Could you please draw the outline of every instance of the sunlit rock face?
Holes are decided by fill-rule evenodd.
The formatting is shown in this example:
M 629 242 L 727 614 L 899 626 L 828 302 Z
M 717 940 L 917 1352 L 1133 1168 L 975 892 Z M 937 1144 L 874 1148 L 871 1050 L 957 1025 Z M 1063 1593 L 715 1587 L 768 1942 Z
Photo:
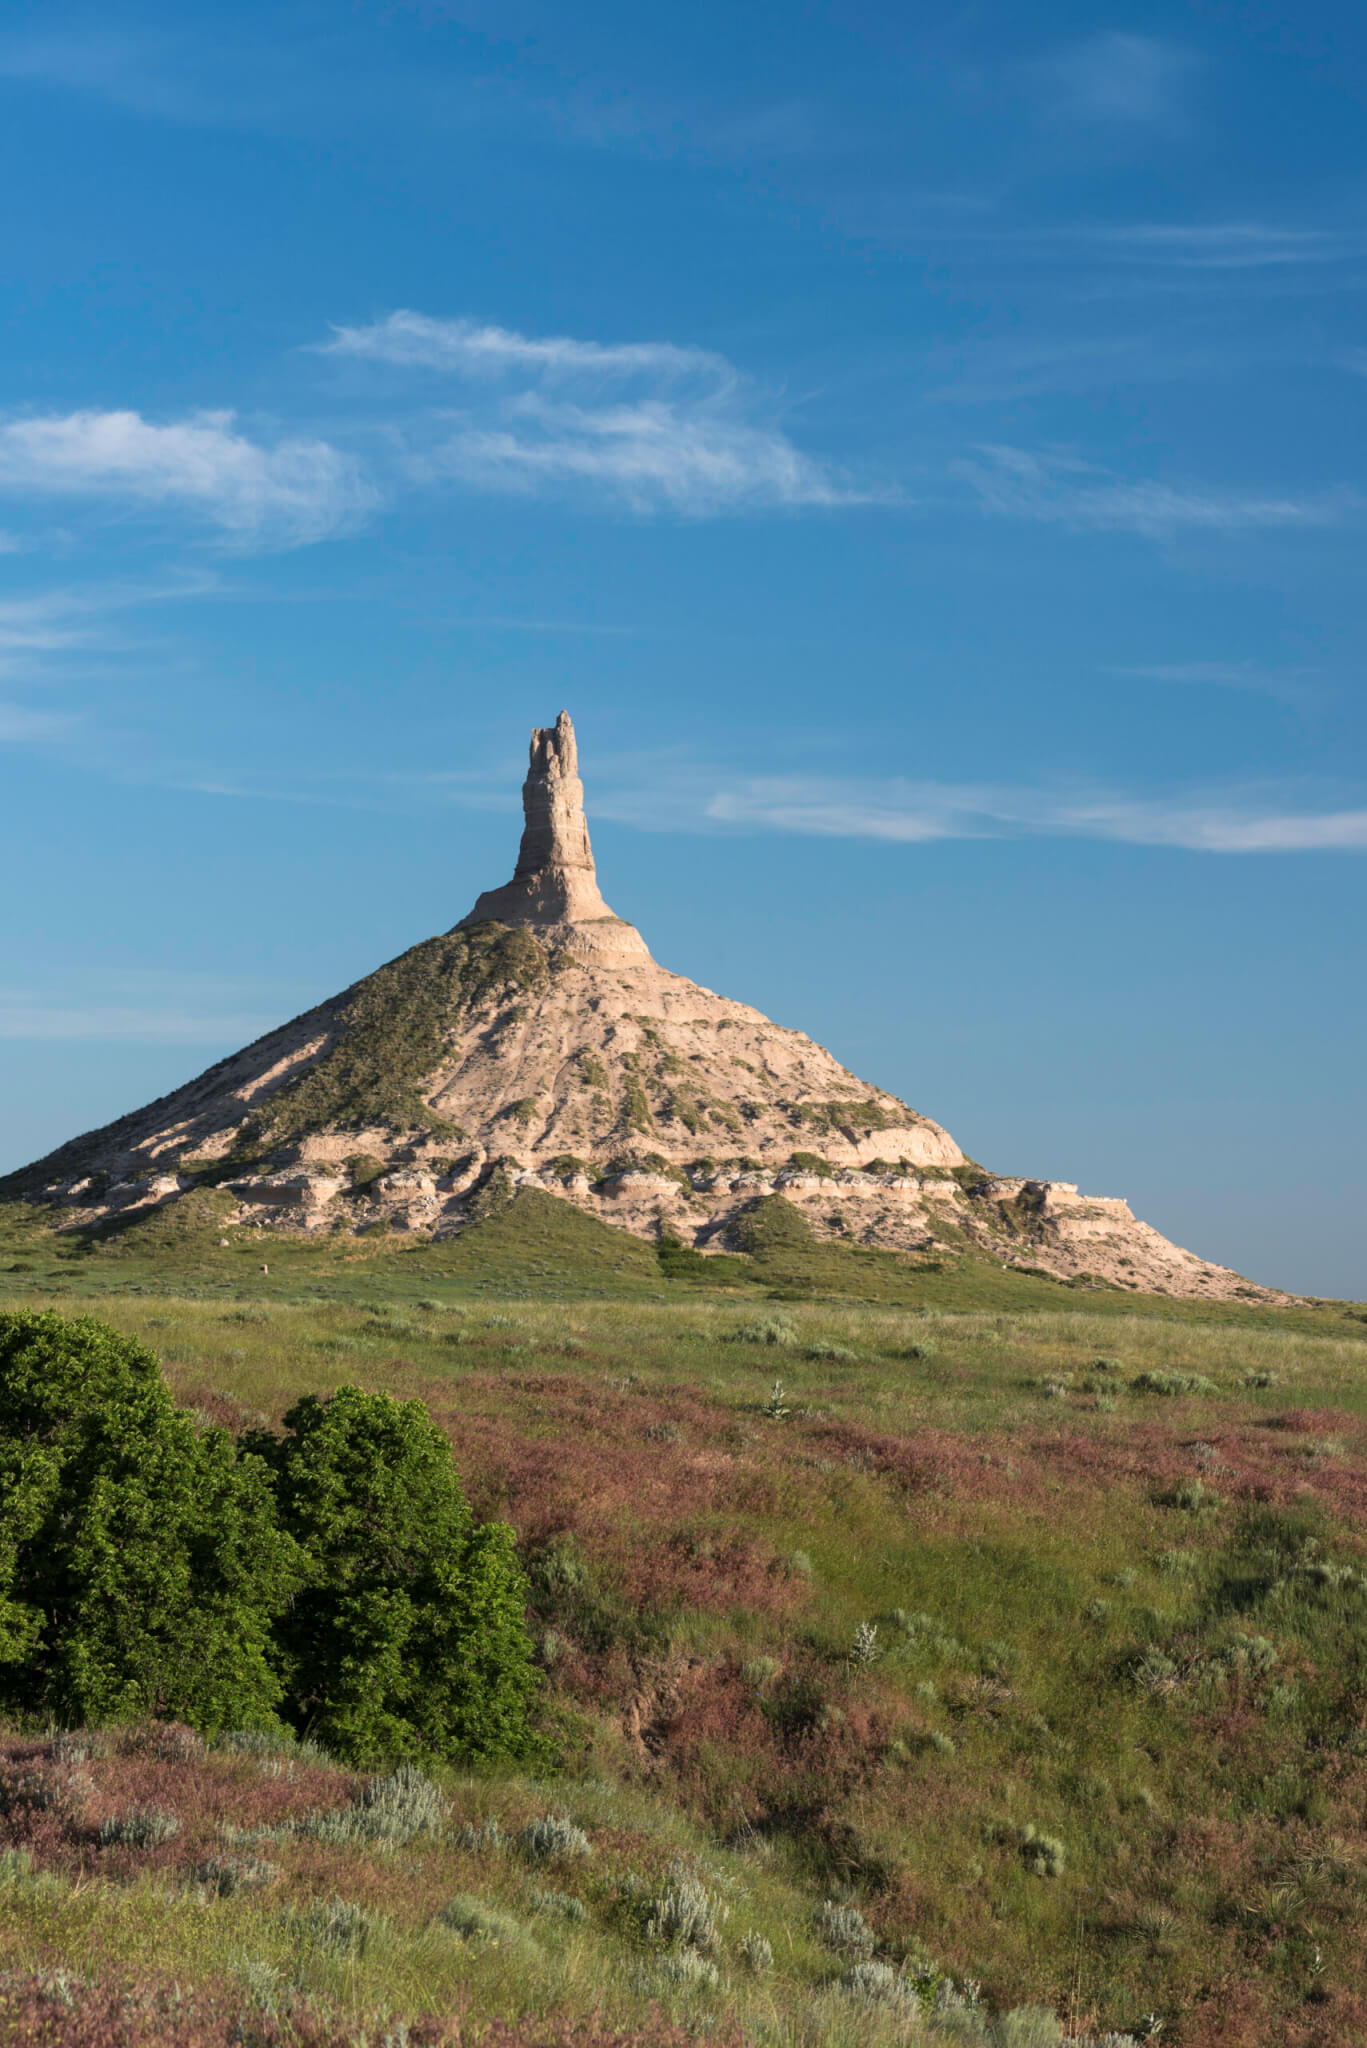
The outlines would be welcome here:
M 600 893 L 586 819 L 574 727 L 567 711 L 562 710 L 554 727 L 532 730 L 529 767 L 523 787 L 524 828 L 513 879 L 503 887 L 482 893 L 462 925 L 491 921 L 534 930 L 548 945 L 564 945 L 600 960 L 649 959 L 647 946 L 636 929 L 614 915 Z
M 210 1205 L 215 1230 L 359 1231 L 380 1223 L 434 1237 L 465 1229 L 497 1192 L 532 1186 L 645 1237 L 666 1232 L 703 1250 L 723 1250 L 755 1201 L 782 1196 L 814 1235 L 940 1259 L 972 1254 L 1070 1279 L 1204 1298 L 1277 1299 L 1169 1243 L 1114 1198 L 1085 1198 L 1072 1184 L 992 1176 L 974 1167 L 944 1128 L 886 1091 L 861 1080 L 812 1039 L 658 965 L 637 930 L 611 912 L 598 887 L 572 720 L 562 710 L 554 726 L 533 730 L 523 795 L 524 827 L 512 881 L 480 895 L 466 917 L 147 1108 L 71 1143 L 0 1186 L 0 1194 L 47 1201 L 76 1228 L 149 1216 L 190 1196 L 189 1219 Z

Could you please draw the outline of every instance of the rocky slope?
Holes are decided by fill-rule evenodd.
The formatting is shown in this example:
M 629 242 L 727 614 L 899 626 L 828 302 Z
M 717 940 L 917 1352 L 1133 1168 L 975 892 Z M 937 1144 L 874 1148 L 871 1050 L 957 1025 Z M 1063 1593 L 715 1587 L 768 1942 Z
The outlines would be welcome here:
M 66 1145 L 0 1185 L 0 1195 L 47 1202 L 75 1229 L 130 1216 L 210 1187 L 221 1227 L 355 1231 L 383 1224 L 434 1236 L 457 1230 L 514 1185 L 530 1182 L 642 1235 L 667 1231 L 704 1249 L 724 1247 L 738 1215 L 760 1195 L 781 1192 L 819 1233 L 915 1253 L 977 1252 L 1065 1277 L 1208 1298 L 1281 1299 L 1169 1243 L 1115 1199 L 1083 1198 L 1071 1184 L 999 1179 L 974 1166 L 940 1125 L 856 1077 L 807 1037 L 656 965 L 638 931 L 613 915 L 600 894 L 584 813 L 573 726 L 563 711 L 555 727 L 534 732 L 524 796 L 525 828 L 513 881 L 481 896 L 467 918 L 142 1110 Z

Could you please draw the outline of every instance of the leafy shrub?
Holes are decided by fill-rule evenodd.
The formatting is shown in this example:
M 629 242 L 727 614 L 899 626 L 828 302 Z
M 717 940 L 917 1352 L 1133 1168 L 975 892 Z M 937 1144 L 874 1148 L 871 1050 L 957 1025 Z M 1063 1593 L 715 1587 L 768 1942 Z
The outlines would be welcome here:
M 125 1815 L 108 1817 L 99 1828 L 99 1840 L 103 1846 L 126 1846 L 143 1849 L 163 1846 L 180 1832 L 181 1822 L 175 1814 L 154 1805 L 132 1807 Z
M 225 1430 L 203 1430 L 175 1409 L 153 1353 L 93 1319 L 24 1312 L 0 1318 L 0 1713 L 49 1717 L 61 1724 L 117 1722 L 148 1714 L 212 1729 L 270 1722 L 281 1689 L 269 1659 L 270 1626 L 295 1580 L 295 1548 L 275 1527 L 267 1471 L 257 1456 L 239 1455 Z
M 813 1928 L 817 1939 L 825 1946 L 835 1951 L 870 1956 L 877 1942 L 874 1932 L 867 1924 L 858 1908 L 852 1905 L 839 1905 L 827 1899 L 814 1915 Z
M 311 1727 L 330 1750 L 361 1767 L 393 1758 L 425 1755 L 481 1761 L 523 1753 L 530 1743 L 528 1714 L 536 1679 L 524 1616 L 528 1589 L 506 1524 L 475 1525 L 455 1471 L 449 1444 L 420 1404 L 343 1386 L 329 1401 L 308 1395 L 288 1411 L 283 1438 L 254 1435 L 249 1442 L 273 1470 L 281 1520 L 303 1559 L 300 1587 L 277 1633 L 293 1721 Z
M 592 1845 L 584 1831 L 565 1816 L 545 1815 L 533 1820 L 518 1833 L 517 1844 L 522 1854 L 530 1860 L 537 1861 L 555 1858 L 578 1858 L 592 1855 Z
M 1215 1394 L 1218 1390 L 1215 1382 L 1204 1375 L 1173 1370 L 1145 1370 L 1136 1375 L 1129 1383 L 1133 1391 L 1168 1397 Z
M 646 1932 L 652 1939 L 700 1951 L 709 1951 L 715 1947 L 718 1929 L 718 1911 L 716 1903 L 702 1882 L 681 1866 L 676 1865 L 670 1872 L 670 1884 L 664 1893 L 647 1904 L 643 1916 Z

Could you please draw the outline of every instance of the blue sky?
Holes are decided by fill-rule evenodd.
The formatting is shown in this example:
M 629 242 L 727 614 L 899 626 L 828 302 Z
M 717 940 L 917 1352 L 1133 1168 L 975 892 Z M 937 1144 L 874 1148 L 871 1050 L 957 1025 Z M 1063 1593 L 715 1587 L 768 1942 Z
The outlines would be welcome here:
M 944 1123 L 984 1163 L 1124 1194 L 1159 1228 L 1260 1278 L 1327 1294 L 1367 1293 L 1363 921 L 1367 794 L 1362 547 L 1367 525 L 1367 26 L 1348 6 L 961 7 L 944 13 L 879 6 L 380 5 L 81 9 L 11 3 L 0 26 L 0 739 L 11 885 L 0 991 L 0 1163 L 9 1166 L 140 1102 L 456 918 L 512 868 L 526 730 L 568 705 L 579 728 L 603 887 L 667 965 L 801 1027 Z

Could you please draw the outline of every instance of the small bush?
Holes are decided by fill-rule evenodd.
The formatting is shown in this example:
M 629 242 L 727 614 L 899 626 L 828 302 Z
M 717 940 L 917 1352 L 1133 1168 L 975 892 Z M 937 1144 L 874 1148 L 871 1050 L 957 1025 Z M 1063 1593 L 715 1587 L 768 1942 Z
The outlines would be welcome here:
M 457 1845 L 466 1852 L 478 1854 L 489 1854 L 502 1853 L 509 1848 L 509 1840 L 496 1816 L 491 1816 L 478 1824 L 467 1823 L 461 1827 L 456 1836 Z
M 774 1964 L 773 1948 L 767 1938 L 758 1932 L 752 1932 L 746 1936 L 740 1945 L 741 1956 L 748 1970 L 755 1975 L 765 1975 L 772 1971 Z
M 874 1932 L 867 1924 L 858 1908 L 852 1905 L 839 1905 L 827 1899 L 814 1915 L 813 1930 L 819 1942 L 836 1952 L 866 1956 L 871 1955 L 876 1943 Z
M 643 1920 L 649 1938 L 683 1947 L 704 1951 L 714 1948 L 717 1938 L 718 1908 L 710 1893 L 698 1879 L 682 1867 L 675 1866 L 668 1889 L 658 1898 L 651 1900 L 644 1909 Z
M 533 1861 L 587 1857 L 593 1853 L 592 1844 L 584 1831 L 565 1816 L 546 1815 L 535 1819 L 522 1829 L 517 1838 L 517 1847 L 526 1858 Z
M 1019 1854 L 1027 1870 L 1038 1876 L 1053 1878 L 1061 1876 L 1065 1865 L 1066 1853 L 1064 1844 L 1058 1839 L 1037 1831 L 1031 1824 L 1022 1830 L 1019 1842 Z
M 180 1833 L 181 1823 L 177 1816 L 155 1805 L 133 1807 L 125 1815 L 108 1817 L 99 1828 L 99 1841 L 104 1846 L 125 1846 L 144 1849 L 162 1846 Z
M 509 1947 L 525 1939 L 525 1931 L 516 1917 L 475 1895 L 457 1894 L 437 1915 L 440 1923 L 467 1941 Z
M 262 1889 L 274 1882 L 281 1874 L 280 1866 L 268 1860 L 256 1858 L 244 1859 L 209 1857 L 196 1867 L 193 1874 L 195 1882 L 221 1898 Z
M 448 1810 L 446 1800 L 429 1778 L 414 1766 L 404 1765 L 388 1776 L 372 1779 L 361 1788 L 350 1807 L 334 1809 L 311 1816 L 300 1824 L 300 1831 L 320 1840 L 339 1844 L 374 1842 L 405 1844 L 421 1836 L 439 1833 L 445 1824 Z
M 877 1625 L 867 1620 L 857 1625 L 850 1652 L 850 1662 L 858 1668 L 866 1668 L 877 1660 L 881 1653 L 878 1637 Z
M 919 2009 L 919 2000 L 914 1987 L 901 1977 L 886 1963 L 866 1960 L 853 1965 L 844 1972 L 839 1981 L 841 1991 L 861 2004 L 903 2010 Z
M 1063 2048 L 1065 2038 L 1059 2020 L 1051 2010 L 1041 2007 L 1019 2007 L 998 2016 L 990 2025 L 987 2038 L 991 2048 Z M 1109 2036 L 1119 2047 L 1129 2042 L 1128 2036 Z M 1088 2044 L 1079 2042 L 1075 2048 L 1088 2048 Z
M 666 1987 L 714 1990 L 720 1985 L 720 1972 L 716 1964 L 707 1960 L 694 1949 L 682 1949 L 662 1957 L 653 1974 Z
M 769 1317 L 757 1319 L 737 1327 L 731 1334 L 731 1341 L 756 1345 L 788 1347 L 796 1342 L 798 1333 L 791 1322 L 781 1317 Z
M 1139 1373 L 1129 1383 L 1132 1391 L 1167 1397 L 1198 1395 L 1213 1395 L 1218 1391 L 1216 1383 L 1204 1375 L 1172 1370 L 1147 1370 Z
M 1215 1489 L 1209 1487 L 1199 1478 L 1179 1482 L 1153 1496 L 1156 1504 L 1194 1513 L 1198 1513 L 1215 1508 L 1220 1504 L 1221 1496 Z
M 532 1897 L 536 1911 L 576 1924 L 586 1922 L 589 1910 L 581 1899 L 559 1890 L 537 1890 Z
M 320 1901 L 303 1913 L 292 1916 L 292 1923 L 299 1936 L 308 1944 L 332 1956 L 351 1957 L 361 1956 L 384 1926 L 383 1920 L 356 1903 L 338 1898 L 327 1901 Z

